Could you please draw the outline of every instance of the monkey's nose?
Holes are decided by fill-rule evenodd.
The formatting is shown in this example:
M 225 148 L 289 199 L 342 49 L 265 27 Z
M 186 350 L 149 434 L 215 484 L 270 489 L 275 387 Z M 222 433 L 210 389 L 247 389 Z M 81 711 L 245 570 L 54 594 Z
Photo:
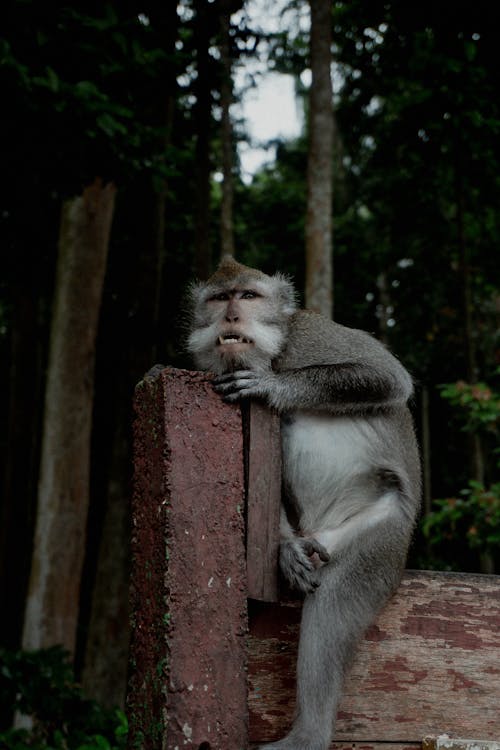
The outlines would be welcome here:
M 230 308 L 227 308 L 225 318 L 227 322 L 238 322 L 239 318 L 239 316 L 235 310 Z

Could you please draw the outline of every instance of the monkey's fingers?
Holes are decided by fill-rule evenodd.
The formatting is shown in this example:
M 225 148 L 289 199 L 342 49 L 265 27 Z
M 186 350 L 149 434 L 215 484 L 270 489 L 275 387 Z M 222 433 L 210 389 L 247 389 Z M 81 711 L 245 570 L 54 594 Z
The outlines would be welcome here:
M 313 564 L 306 554 L 303 542 L 296 539 L 283 541 L 280 548 L 280 566 L 284 576 L 292 588 L 301 591 L 305 594 L 313 593 L 320 584 L 320 582 Z
M 230 379 L 225 376 L 220 376 L 224 378 L 224 382 L 218 382 L 214 384 L 214 390 L 227 401 L 233 402 L 241 398 L 247 398 L 258 395 L 257 389 L 258 381 L 254 373 L 243 371 L 243 377 L 239 376 L 238 373 L 233 373 Z
M 318 543 L 318 546 L 317 553 L 319 556 L 321 561 L 326 563 L 330 561 L 330 555 L 327 551 L 322 545 Z
M 239 382 L 237 383 L 229 383 L 214 387 L 214 390 L 225 399 L 230 398 L 234 400 L 234 398 L 251 396 L 253 392 L 252 390 L 253 384 L 246 384 Z
M 212 382 L 216 386 L 231 382 L 237 380 L 253 378 L 255 377 L 255 373 L 250 370 L 238 370 L 231 372 L 227 373 L 214 377 Z
M 239 391 L 223 395 L 223 401 L 227 403 L 234 403 L 242 399 L 249 397 L 251 394 L 247 393 L 244 391 Z
M 330 560 L 330 556 L 325 547 L 321 544 L 314 538 L 311 538 L 304 541 L 304 549 L 307 555 L 310 557 L 314 555 L 314 553 L 318 554 L 321 561 L 326 563 Z

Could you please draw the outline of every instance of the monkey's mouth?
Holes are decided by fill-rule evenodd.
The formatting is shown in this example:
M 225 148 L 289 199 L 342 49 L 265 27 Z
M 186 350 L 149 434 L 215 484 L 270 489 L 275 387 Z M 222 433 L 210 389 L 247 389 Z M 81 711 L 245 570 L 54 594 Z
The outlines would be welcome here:
M 217 346 L 224 346 L 250 345 L 254 343 L 252 340 L 241 335 L 236 333 L 231 332 L 224 334 L 218 336 L 217 342 Z

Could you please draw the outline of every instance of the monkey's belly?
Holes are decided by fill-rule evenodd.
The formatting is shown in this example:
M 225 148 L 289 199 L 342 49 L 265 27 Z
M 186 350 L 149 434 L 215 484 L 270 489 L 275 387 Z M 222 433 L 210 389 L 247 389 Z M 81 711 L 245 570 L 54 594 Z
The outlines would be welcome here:
M 368 422 L 366 418 L 335 417 L 327 415 L 314 415 L 303 413 L 294 413 L 284 417 L 281 425 L 283 460 L 283 473 L 285 484 L 299 513 L 301 530 L 312 531 L 323 526 L 325 522 L 333 528 L 364 509 L 377 499 L 373 478 L 377 463 L 373 454 L 373 445 L 377 445 L 376 424 Z

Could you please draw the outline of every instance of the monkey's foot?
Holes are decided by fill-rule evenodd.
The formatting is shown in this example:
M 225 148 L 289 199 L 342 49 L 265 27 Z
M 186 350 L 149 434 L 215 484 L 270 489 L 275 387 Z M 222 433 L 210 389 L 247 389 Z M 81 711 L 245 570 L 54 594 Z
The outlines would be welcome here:
M 280 549 L 280 564 L 283 574 L 292 587 L 306 594 L 311 593 L 318 587 L 320 582 L 318 573 L 312 559 L 313 554 L 317 554 L 322 563 L 329 561 L 329 556 L 324 547 L 313 538 L 294 537 L 281 542 Z

